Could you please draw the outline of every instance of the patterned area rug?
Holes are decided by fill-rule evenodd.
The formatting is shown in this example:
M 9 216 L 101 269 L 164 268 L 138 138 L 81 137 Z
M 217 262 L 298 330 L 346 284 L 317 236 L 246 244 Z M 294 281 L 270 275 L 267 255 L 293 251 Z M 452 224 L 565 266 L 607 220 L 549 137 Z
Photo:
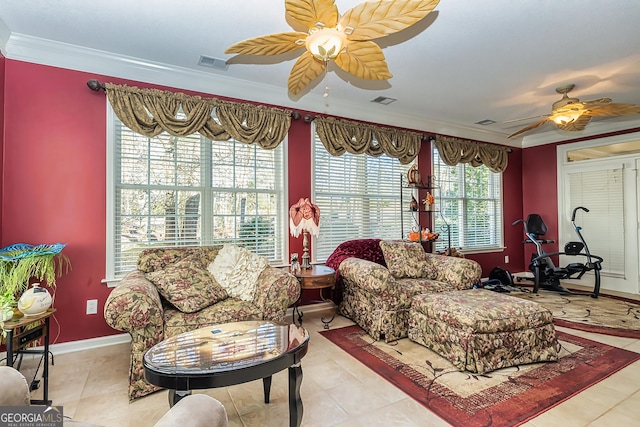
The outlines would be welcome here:
M 381 342 L 376 342 L 357 325 L 320 332 L 325 337 L 439 416 L 454 426 L 477 427 L 504 425 L 517 426 L 536 416 L 616 372 L 640 358 L 639 354 L 557 331 L 562 348 L 558 362 L 541 363 L 502 369 L 482 375 L 460 372 L 446 360 L 422 346 L 405 339 L 399 340 L 392 345 Z
M 511 292 L 509 295 L 537 302 L 550 310 L 554 316 L 554 325 L 559 326 L 564 326 L 569 328 L 611 335 L 633 338 L 640 338 L 640 302 L 626 298 L 607 295 L 601 293 L 597 299 L 592 298 L 587 294 L 563 295 L 552 292 L 541 291 L 537 294 L 529 292 Z

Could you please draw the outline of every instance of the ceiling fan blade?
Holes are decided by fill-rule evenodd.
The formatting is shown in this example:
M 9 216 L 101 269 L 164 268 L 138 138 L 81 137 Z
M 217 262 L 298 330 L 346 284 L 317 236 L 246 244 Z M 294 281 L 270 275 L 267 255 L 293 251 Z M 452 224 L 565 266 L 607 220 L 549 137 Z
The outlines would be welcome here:
M 338 23 L 339 15 L 338 9 L 333 0 L 285 0 L 285 10 L 288 15 L 297 22 L 309 28 L 316 27 L 319 22 L 330 28 L 336 27 Z
M 304 46 L 304 41 L 307 37 L 307 33 L 299 32 L 287 32 L 257 37 L 239 42 L 229 47 L 225 51 L 226 54 L 236 53 L 237 54 L 264 55 L 278 55 L 295 50 Z
M 549 117 L 547 117 L 523 128 L 508 136 L 507 138 L 511 138 L 515 136 L 523 133 L 536 128 L 547 122 L 551 120 Z
M 543 117 L 548 117 L 551 115 L 549 114 L 546 114 L 542 115 L 538 115 L 524 118 L 514 119 L 501 122 L 505 124 L 509 123 L 512 123 L 520 121 L 529 120 L 536 118 Z
M 585 108 L 589 107 L 605 105 L 609 104 L 613 101 L 609 98 L 599 98 L 601 99 L 597 99 L 586 101 L 585 101 L 581 104 L 583 104 Z
M 587 114 L 591 116 L 623 116 L 627 115 L 640 114 L 640 105 L 636 104 L 612 103 L 596 107 L 588 108 Z
M 564 131 L 580 131 L 584 130 L 586 126 L 591 120 L 591 116 L 585 113 L 583 114 L 574 121 L 566 124 L 556 124 L 558 128 Z
M 315 59 L 309 52 L 304 52 L 294 65 L 291 71 L 288 81 L 288 88 L 291 93 L 296 95 L 305 87 L 325 70 L 326 66 L 326 63 Z
M 382 50 L 375 42 L 369 41 L 363 41 L 359 42 L 352 42 L 347 45 L 347 49 L 336 57 L 334 61 L 339 68 L 359 78 L 370 80 L 383 80 L 391 78 L 392 74 L 390 73 Z
M 438 4 L 439 0 L 385 0 L 381 1 L 363 2 L 344 13 L 339 22 L 339 29 L 344 30 L 349 40 L 363 41 L 379 38 L 400 31 L 413 25 L 430 13 Z

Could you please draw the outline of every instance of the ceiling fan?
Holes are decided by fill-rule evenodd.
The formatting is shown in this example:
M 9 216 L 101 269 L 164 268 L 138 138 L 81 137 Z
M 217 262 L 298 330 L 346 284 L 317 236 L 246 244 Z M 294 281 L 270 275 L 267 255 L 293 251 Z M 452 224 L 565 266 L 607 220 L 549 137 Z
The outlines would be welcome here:
M 552 104 L 552 112 L 543 119 L 529 125 L 508 136 L 510 138 L 536 128 L 549 121 L 555 123 L 558 128 L 565 131 L 582 131 L 590 121 L 592 117 L 601 116 L 620 116 L 636 114 L 640 114 L 640 105 L 636 104 L 613 103 L 610 98 L 603 98 L 582 102 L 577 98 L 570 98 L 567 94 L 576 87 L 573 83 L 556 88 L 556 92 L 563 95 L 561 99 Z M 525 120 L 526 119 L 518 119 L 512 121 Z
M 226 54 L 277 55 L 307 47 L 292 68 L 288 81 L 288 91 L 295 95 L 326 70 L 328 62 L 333 60 L 339 68 L 359 78 L 370 80 L 385 80 L 392 77 L 381 48 L 373 40 L 406 29 L 421 20 L 435 8 L 440 0 L 388 0 L 364 2 L 350 9 L 341 16 L 333 0 L 285 0 L 286 14 L 303 28 L 308 28 L 307 32 L 286 32 L 257 37 L 234 44 L 225 50 Z

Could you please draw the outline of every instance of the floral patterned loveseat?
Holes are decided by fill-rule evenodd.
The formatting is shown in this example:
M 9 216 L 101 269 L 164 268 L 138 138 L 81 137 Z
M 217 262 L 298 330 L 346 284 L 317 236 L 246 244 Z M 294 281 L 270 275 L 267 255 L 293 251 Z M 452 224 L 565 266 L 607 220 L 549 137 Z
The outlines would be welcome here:
M 381 240 L 378 244 L 386 266 L 380 265 L 380 254 L 374 254 L 378 262 L 354 257 L 346 258 L 339 265 L 338 269 L 342 282 L 343 299 L 340 305 L 340 312 L 354 321 L 375 339 L 383 339 L 388 342 L 406 337 L 408 332 L 408 319 L 412 298 L 417 295 L 428 293 L 470 289 L 480 281 L 482 270 L 477 262 L 467 259 L 433 254 L 425 252 L 421 244 L 402 240 L 395 241 Z
M 127 274 L 112 291 L 105 304 L 104 313 L 107 324 L 117 330 L 128 332 L 131 336 L 131 350 L 129 395 L 130 401 L 160 389 L 144 381 L 142 363 L 145 352 L 154 345 L 171 336 L 212 324 L 246 320 L 268 320 L 283 321 L 288 307 L 296 301 L 300 293 L 299 281 L 284 269 L 279 269 L 263 264 L 259 269 L 247 264 L 237 265 L 239 273 L 254 268 L 255 272 L 254 288 L 248 296 L 232 297 L 216 280 L 210 269 L 223 247 L 187 247 L 153 248 L 144 250 L 138 258 L 137 269 Z

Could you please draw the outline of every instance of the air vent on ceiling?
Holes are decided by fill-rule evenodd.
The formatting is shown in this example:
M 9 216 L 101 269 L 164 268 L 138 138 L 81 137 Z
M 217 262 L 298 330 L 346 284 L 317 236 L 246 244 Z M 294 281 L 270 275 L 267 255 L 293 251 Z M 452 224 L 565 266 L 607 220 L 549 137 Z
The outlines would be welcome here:
M 201 55 L 199 60 L 198 65 L 211 68 L 214 68 L 227 71 L 228 65 L 225 60 L 217 58 Z
M 485 119 L 480 121 L 479 121 L 474 124 L 484 125 L 482 126 L 484 126 L 496 123 L 496 121 L 489 119 Z
M 371 102 L 378 103 L 384 105 L 388 105 L 396 101 L 398 99 L 388 97 L 380 96 L 371 101 Z

